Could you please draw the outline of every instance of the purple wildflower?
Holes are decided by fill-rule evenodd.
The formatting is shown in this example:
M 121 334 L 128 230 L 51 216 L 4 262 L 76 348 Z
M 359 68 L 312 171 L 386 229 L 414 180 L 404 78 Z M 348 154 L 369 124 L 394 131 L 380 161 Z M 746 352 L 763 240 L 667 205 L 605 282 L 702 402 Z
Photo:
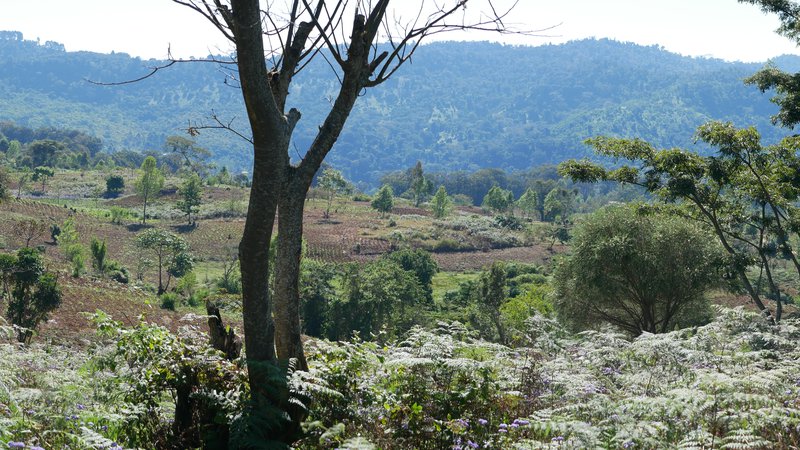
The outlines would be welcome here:
M 479 424 L 482 425 L 486 425 L 488 422 L 488 420 L 481 418 L 479 418 L 478 421 Z
M 624 443 L 623 444 L 623 448 L 627 449 L 629 448 L 633 448 L 635 445 L 636 444 L 632 441 L 628 441 Z
M 562 436 L 557 436 L 551 439 L 553 440 L 551 441 L 556 442 L 560 442 L 564 441 L 564 437 Z
M 469 441 L 468 439 L 467 444 L 470 448 L 476 449 L 480 447 L 477 443 L 470 440 Z
M 79 403 L 79 404 L 76 405 L 76 408 L 79 410 L 83 410 L 85 409 L 85 405 Z
M 12 441 L 8 442 L 8 447 L 11 448 L 25 448 L 25 446 L 26 446 L 24 442 L 23 442 Z

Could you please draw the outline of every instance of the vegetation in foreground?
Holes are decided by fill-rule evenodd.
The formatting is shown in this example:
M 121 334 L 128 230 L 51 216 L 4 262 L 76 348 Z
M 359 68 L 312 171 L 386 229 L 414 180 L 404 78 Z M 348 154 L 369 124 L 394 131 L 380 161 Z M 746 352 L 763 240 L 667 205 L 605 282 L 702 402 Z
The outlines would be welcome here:
M 794 342 L 800 337 L 800 322 L 787 318 L 780 327 L 772 326 L 762 317 L 739 309 L 718 311 L 717 318 L 708 325 L 661 334 L 646 333 L 632 340 L 609 330 L 570 334 L 554 321 L 537 315 L 526 321 L 522 345 L 509 347 L 478 339 L 459 323 L 442 323 L 430 330 L 415 328 L 401 339 L 389 341 L 308 342 L 310 373 L 297 373 L 292 383 L 295 394 L 314 398 L 298 448 L 551 449 L 793 448 L 800 444 L 800 355 Z M 90 363 L 81 351 L 37 342 L 22 351 L 15 343 L 0 344 L 0 441 L 22 448 L 96 448 L 149 447 L 178 442 L 175 402 L 184 380 L 169 375 L 176 371 L 206 377 L 203 385 L 191 394 L 198 412 L 212 405 L 234 434 L 243 407 L 243 364 L 204 349 L 206 337 L 191 319 L 177 336 L 160 327 L 143 324 L 127 329 L 101 315 L 95 321 L 107 339 L 94 346 Z

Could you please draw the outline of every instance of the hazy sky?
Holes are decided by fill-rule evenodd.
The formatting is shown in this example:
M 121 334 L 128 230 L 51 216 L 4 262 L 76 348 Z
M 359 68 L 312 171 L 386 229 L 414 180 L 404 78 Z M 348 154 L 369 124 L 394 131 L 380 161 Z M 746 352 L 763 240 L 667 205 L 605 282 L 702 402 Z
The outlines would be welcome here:
M 509 21 L 516 23 L 518 28 L 529 30 L 557 26 L 540 37 L 514 38 L 508 42 L 530 45 L 538 45 L 591 37 L 601 38 L 605 37 L 648 45 L 657 44 L 677 53 L 694 56 L 712 56 L 728 60 L 761 61 L 785 53 L 800 54 L 800 50 L 786 39 L 774 34 L 779 22 L 774 16 L 763 15 L 757 7 L 739 3 L 735 0 L 521 0 Z M 22 31 L 26 39 L 54 40 L 63 43 L 68 51 L 84 50 L 108 53 L 112 50 L 146 58 L 164 58 L 170 45 L 174 56 L 204 56 L 210 53 L 229 53 L 230 47 L 213 27 L 194 12 L 169 0 L 1 0 L 0 29 Z M 414 9 L 408 6 L 419 1 L 395 0 L 398 9 L 408 8 L 407 15 Z M 495 35 L 471 36 L 472 39 L 497 40 Z M 462 34 L 447 34 L 447 39 L 465 39 Z M 476 7 L 483 0 L 472 0 Z M 286 0 L 271 0 L 278 4 Z

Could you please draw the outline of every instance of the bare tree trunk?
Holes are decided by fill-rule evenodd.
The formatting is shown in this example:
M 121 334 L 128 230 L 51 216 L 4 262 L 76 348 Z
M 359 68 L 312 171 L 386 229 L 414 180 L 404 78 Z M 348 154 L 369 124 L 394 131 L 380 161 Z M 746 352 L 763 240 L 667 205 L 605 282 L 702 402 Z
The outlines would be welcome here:
M 303 216 L 305 200 L 308 187 L 303 188 L 300 181 L 294 178 L 287 185 L 278 202 L 279 220 L 278 226 L 277 259 L 280 263 L 276 264 L 274 285 L 275 291 L 276 347 L 278 359 L 297 358 L 297 369 L 308 371 L 301 338 L 299 280 L 302 248 Z

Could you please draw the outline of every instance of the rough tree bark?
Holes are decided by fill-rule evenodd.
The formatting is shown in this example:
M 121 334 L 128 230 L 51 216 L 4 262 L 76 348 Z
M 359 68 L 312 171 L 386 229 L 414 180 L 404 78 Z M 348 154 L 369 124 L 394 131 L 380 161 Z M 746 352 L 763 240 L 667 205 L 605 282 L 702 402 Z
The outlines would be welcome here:
M 286 400 L 286 392 L 272 393 L 265 365 L 296 358 L 301 369 L 307 368 L 300 335 L 299 283 L 304 201 L 314 175 L 338 138 L 357 99 L 364 89 L 381 84 L 408 60 L 426 36 L 448 30 L 467 29 L 506 32 L 502 20 L 509 11 L 500 12 L 487 0 L 488 10 L 469 23 L 461 15 L 451 24 L 446 19 L 464 11 L 468 0 L 454 0 L 439 3 L 420 0 L 419 4 L 430 8 L 402 27 L 385 18 L 390 0 L 349 3 L 345 0 L 331 1 L 294 0 L 286 3 L 288 10 L 276 15 L 268 4 L 260 11 L 260 0 L 172 0 L 202 14 L 235 46 L 238 76 L 251 130 L 254 155 L 253 178 L 249 206 L 239 252 L 242 277 L 244 336 L 251 390 L 274 405 Z M 298 163 L 292 164 L 288 157 L 291 134 L 301 114 L 294 108 L 285 113 L 289 88 L 294 76 L 322 50 L 340 82 L 340 88 L 334 103 L 307 152 Z M 277 211 L 279 231 L 274 299 L 270 298 L 268 256 Z M 341 27 L 349 20 L 348 4 L 355 7 L 350 35 Z M 386 51 L 378 51 L 378 40 L 393 34 L 390 44 L 386 45 Z M 265 54 L 264 41 L 279 42 L 279 47 Z M 271 60 L 273 68 L 268 71 L 265 56 Z M 230 128 L 217 120 L 218 125 L 208 128 Z

